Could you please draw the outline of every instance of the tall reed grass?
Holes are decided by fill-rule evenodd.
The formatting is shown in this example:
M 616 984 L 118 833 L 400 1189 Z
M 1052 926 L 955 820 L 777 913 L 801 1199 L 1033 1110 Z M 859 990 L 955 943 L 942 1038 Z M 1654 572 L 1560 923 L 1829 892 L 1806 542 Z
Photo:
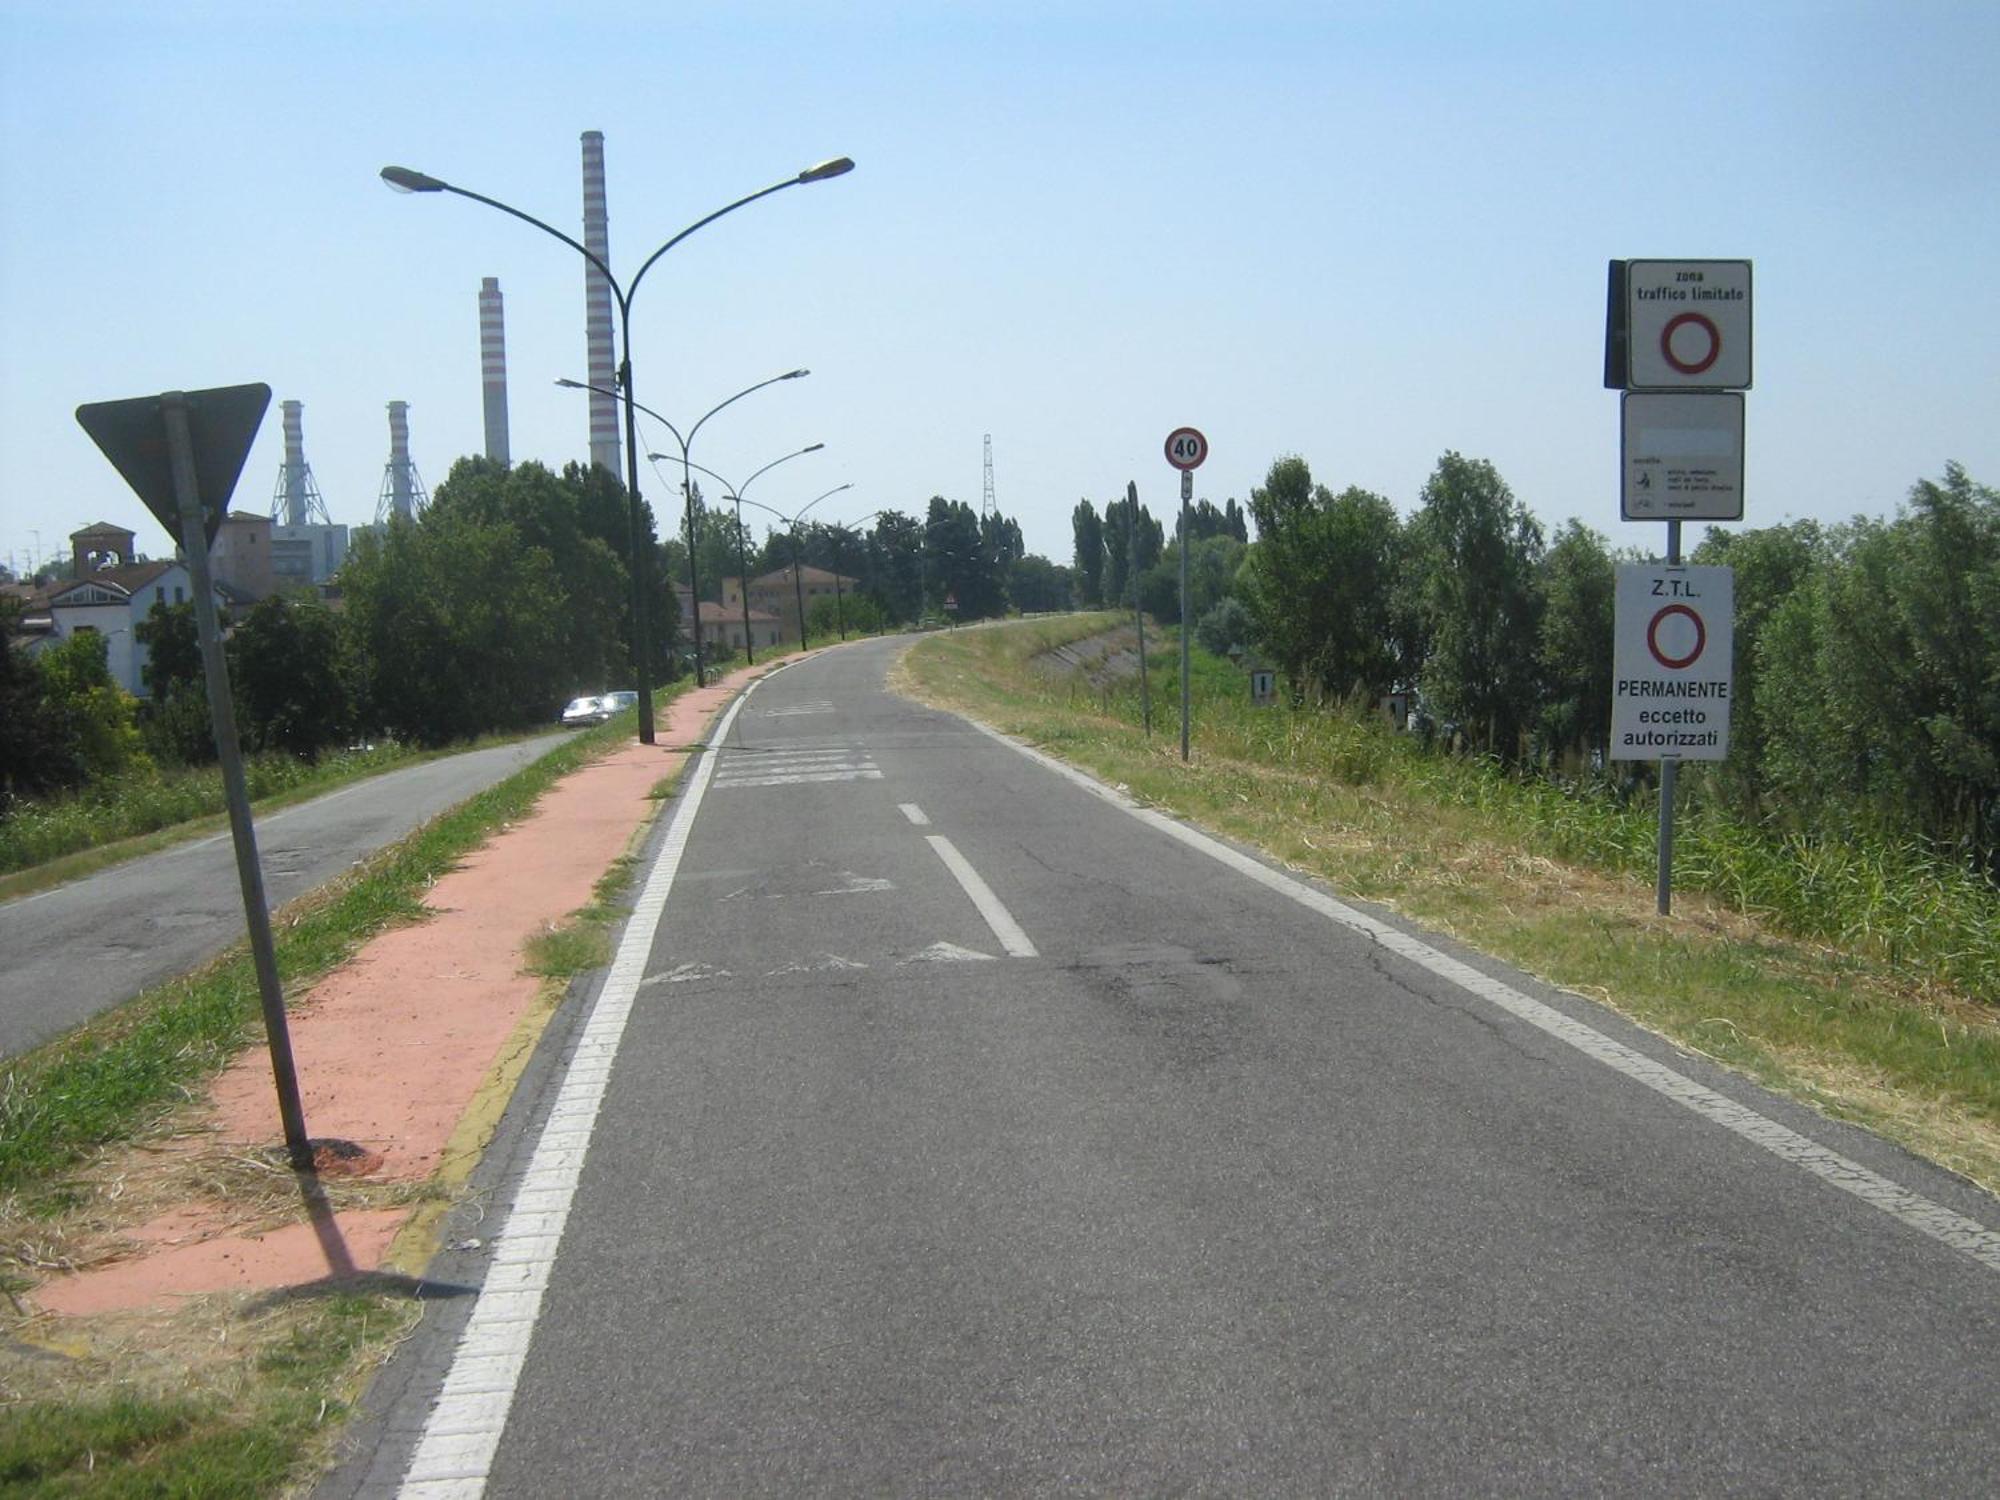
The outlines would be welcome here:
M 213 766 L 134 774 L 103 782 L 75 795 L 41 801 L 21 802 L 0 817 L 0 874 L 30 868 L 56 858 L 223 812 L 225 803 L 220 769 Z M 316 764 L 278 753 L 252 757 L 244 763 L 250 798 L 257 800 L 304 787 L 337 784 L 411 759 L 407 747 L 383 745 L 322 756 Z
M 1986 1004 L 2000 1006 L 2000 889 L 1980 874 L 1930 852 L 1917 840 L 1866 834 L 1786 831 L 1750 823 L 1697 796 L 1676 813 L 1673 888 L 1701 893 L 1789 933 L 1879 962 L 1911 982 L 1942 985 Z M 1374 786 L 1416 802 L 1469 809 L 1526 851 L 1613 872 L 1651 877 L 1657 863 L 1658 797 L 1655 787 L 1629 788 L 1608 777 L 1561 781 L 1432 748 L 1362 709 L 1249 705 L 1243 671 L 1196 648 L 1191 683 L 1195 742 L 1202 751 L 1351 786 Z M 1171 737 L 1177 729 L 1178 647 L 1168 638 L 1152 661 L 1155 732 Z M 1140 721 L 1137 682 L 1094 695 L 1105 711 L 1134 726 Z

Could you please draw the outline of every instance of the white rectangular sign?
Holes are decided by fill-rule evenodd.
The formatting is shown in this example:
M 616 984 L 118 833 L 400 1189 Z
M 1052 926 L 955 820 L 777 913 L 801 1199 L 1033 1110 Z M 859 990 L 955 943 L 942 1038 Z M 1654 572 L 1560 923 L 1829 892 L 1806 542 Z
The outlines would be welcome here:
M 1735 521 L 1743 519 L 1744 397 L 1738 392 L 1627 392 L 1621 399 L 1621 518 L 1629 521 L 1656 520 Z
M 1751 263 L 1746 260 L 1671 261 L 1631 260 L 1626 266 L 1626 294 L 1629 388 L 1640 390 L 1741 390 L 1751 386 Z
M 1625 563 L 1617 568 L 1613 696 L 1610 753 L 1614 760 L 1654 759 L 1719 760 L 1726 758 L 1733 677 L 1733 572 L 1728 567 Z

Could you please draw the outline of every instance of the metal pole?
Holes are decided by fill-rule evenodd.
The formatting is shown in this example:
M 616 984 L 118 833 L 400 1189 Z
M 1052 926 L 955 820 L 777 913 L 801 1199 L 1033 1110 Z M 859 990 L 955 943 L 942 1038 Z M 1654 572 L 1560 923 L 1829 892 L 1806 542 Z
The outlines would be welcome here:
M 741 598 L 747 664 L 754 665 L 754 649 L 748 597 L 747 562 L 744 531 L 741 515 L 742 500 L 739 492 L 735 497 L 737 533 L 739 556 L 739 590 Z
M 1671 914 L 1671 878 L 1674 828 L 1674 805 L 1679 761 L 1678 757 L 1662 757 L 1661 767 L 1656 904 L 1657 913 L 1663 917 Z M 1681 522 L 1671 518 L 1668 523 L 1668 565 L 1672 567 L 1681 565 Z
M 180 519 L 181 545 L 189 570 L 211 711 L 249 936 L 288 1155 L 295 1170 L 308 1171 L 313 1167 L 277 966 L 227 673 L 213 597 L 203 506 L 199 493 L 186 397 L 182 392 L 168 392 L 161 398 Z
M 688 542 L 688 556 L 695 669 L 698 687 L 705 687 L 705 679 L 700 622 L 697 556 L 698 539 L 694 492 L 689 471 L 684 464 L 683 480 L 685 520 Z
M 1179 546 L 1180 623 L 1181 757 L 1185 764 L 1189 759 L 1190 749 L 1190 621 L 1189 549 L 1190 539 L 1189 504 L 1192 488 L 1192 472 L 1184 469 L 1181 473 L 1181 508 Z
M 629 349 L 629 302 L 621 295 L 621 362 L 618 381 L 624 396 L 628 499 L 628 555 L 632 572 L 633 632 L 632 656 L 638 697 L 638 738 L 642 744 L 655 744 L 655 728 L 650 684 L 651 668 L 649 613 L 646 606 L 645 579 L 647 572 L 642 555 L 641 499 L 639 490 L 634 397 Z
M 800 646 L 802 651 L 807 649 L 806 622 L 801 581 L 802 541 L 798 522 L 795 518 L 793 523 L 794 545 L 794 566 L 795 598 L 799 619 Z
M 1136 561 L 1136 514 L 1138 506 L 1136 482 L 1128 481 L 1128 516 L 1127 583 L 1133 602 L 1138 639 L 1138 652 L 1141 683 L 1142 721 L 1145 735 L 1149 738 L 1151 725 L 1149 674 L 1147 668 L 1143 615 L 1140 605 Z

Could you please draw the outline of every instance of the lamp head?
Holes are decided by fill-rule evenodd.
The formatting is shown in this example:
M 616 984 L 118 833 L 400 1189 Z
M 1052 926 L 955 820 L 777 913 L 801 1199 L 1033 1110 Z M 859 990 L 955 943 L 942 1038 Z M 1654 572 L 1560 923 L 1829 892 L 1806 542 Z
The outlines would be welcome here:
M 572 389 L 583 389 L 587 388 L 582 383 L 569 378 L 556 378 L 555 383 L 558 387 Z
M 808 453 L 820 451 L 826 446 L 824 442 L 820 442 L 809 446 L 800 451 L 803 453 Z
M 800 368 L 789 372 L 778 378 L 786 380 L 806 377 L 811 373 L 809 369 Z
M 448 185 L 443 181 L 413 169 L 397 166 L 388 166 L 381 169 L 380 176 L 392 189 L 405 193 L 434 192 L 444 191 Z
M 854 169 L 855 164 L 851 158 L 839 157 L 808 168 L 800 172 L 797 179 L 800 182 L 814 182 L 831 178 L 846 174 Z

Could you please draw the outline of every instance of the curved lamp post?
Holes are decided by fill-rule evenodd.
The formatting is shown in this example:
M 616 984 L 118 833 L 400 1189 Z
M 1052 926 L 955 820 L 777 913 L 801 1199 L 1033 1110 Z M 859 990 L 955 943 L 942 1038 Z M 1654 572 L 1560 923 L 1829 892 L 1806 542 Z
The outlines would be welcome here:
M 695 667 L 698 688 L 706 685 L 701 633 L 697 561 L 697 537 L 693 490 L 688 475 L 692 440 L 707 420 L 738 400 L 770 385 L 807 376 L 811 371 L 801 368 L 759 382 L 738 392 L 712 408 L 694 423 L 684 435 L 674 423 L 649 407 L 639 407 L 669 430 L 681 446 L 683 470 L 682 484 L 688 544 L 690 589 Z M 567 379 L 557 379 L 557 386 L 615 395 L 590 384 Z M 635 428 L 628 427 L 627 442 L 635 442 Z M 628 400 L 628 409 L 638 404 Z
M 616 379 L 624 400 L 628 495 L 628 556 L 633 577 L 633 654 L 639 710 L 639 739 L 648 745 L 655 741 L 650 684 L 649 637 L 639 550 L 640 520 L 635 410 L 630 352 L 630 303 L 646 273 L 667 252 L 696 231 L 740 207 L 790 187 L 844 175 L 855 167 L 851 158 L 839 157 L 816 165 L 724 206 L 683 229 L 652 253 L 633 276 L 629 286 L 621 286 L 603 260 L 577 240 L 550 225 L 510 205 L 418 171 L 398 166 L 383 167 L 379 175 L 388 185 L 400 191 L 419 193 L 447 192 L 482 203 L 532 225 L 576 250 L 602 274 L 616 301 L 620 316 L 620 361 Z
M 759 506 L 788 521 L 793 533 L 795 600 L 798 611 L 801 649 L 806 649 L 806 623 L 804 610 L 801 574 L 802 543 L 799 533 L 799 524 L 807 512 L 819 503 L 835 494 L 854 488 L 850 481 L 830 489 L 809 502 L 790 518 L 770 506 Z M 758 502 L 744 502 L 754 505 Z

